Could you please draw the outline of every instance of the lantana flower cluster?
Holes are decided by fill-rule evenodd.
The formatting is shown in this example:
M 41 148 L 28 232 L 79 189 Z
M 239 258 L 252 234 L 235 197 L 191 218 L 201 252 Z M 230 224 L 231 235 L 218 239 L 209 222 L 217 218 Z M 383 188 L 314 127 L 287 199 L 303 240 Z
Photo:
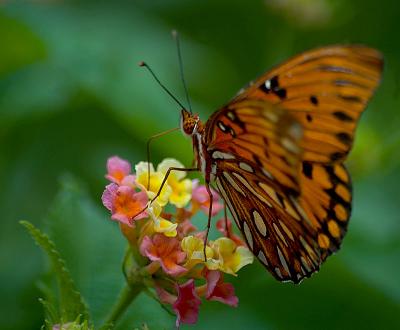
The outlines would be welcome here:
M 121 230 L 129 242 L 133 258 L 133 269 L 146 277 L 145 286 L 153 288 L 160 302 L 167 305 L 177 315 L 176 324 L 177 328 L 182 323 L 192 324 L 196 323 L 202 299 L 213 300 L 235 307 L 239 304 L 233 285 L 225 281 L 225 274 L 236 276 L 238 271 L 244 266 L 253 262 L 253 256 L 240 237 L 232 232 L 231 221 L 224 216 L 215 223 L 221 236 L 216 239 L 205 242 L 207 218 L 210 202 L 206 187 L 199 184 L 198 180 L 192 180 L 186 177 L 186 172 L 172 170 L 159 196 L 155 199 L 168 169 L 172 167 L 183 168 L 182 164 L 174 159 L 164 159 L 155 169 L 153 165 L 146 162 L 139 162 L 134 168 L 134 173 L 129 162 L 116 156 L 108 158 L 106 178 L 112 183 L 107 185 L 102 197 L 103 204 L 111 213 L 111 219 L 119 222 Z M 213 201 L 212 216 L 222 213 L 223 205 L 217 192 L 213 190 Z M 205 216 L 193 218 L 199 211 Z

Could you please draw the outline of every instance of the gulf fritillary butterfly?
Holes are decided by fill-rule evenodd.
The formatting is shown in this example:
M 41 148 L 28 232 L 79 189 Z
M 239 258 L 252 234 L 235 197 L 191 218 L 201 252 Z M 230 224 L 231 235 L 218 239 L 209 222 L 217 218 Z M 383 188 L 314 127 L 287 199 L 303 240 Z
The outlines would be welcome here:
M 213 114 L 204 125 L 198 117 L 183 109 L 181 113 L 181 126 L 183 133 L 192 138 L 197 168 L 204 174 L 206 185 L 215 184 L 252 252 L 278 281 L 292 281 L 296 283 L 316 272 L 329 255 L 338 250 L 346 232 L 351 210 L 352 195 L 350 177 L 343 163 L 351 148 L 358 119 L 379 83 L 384 60 L 378 51 L 362 46 L 338 46 L 318 48 L 298 55 L 263 75 L 240 92 L 233 100 Z

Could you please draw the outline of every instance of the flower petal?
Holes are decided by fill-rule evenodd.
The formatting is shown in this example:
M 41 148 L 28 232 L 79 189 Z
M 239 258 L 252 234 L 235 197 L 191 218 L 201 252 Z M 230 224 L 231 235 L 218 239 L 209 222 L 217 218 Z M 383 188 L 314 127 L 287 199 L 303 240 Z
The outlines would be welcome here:
M 199 310 L 201 302 L 195 290 L 194 281 L 195 280 L 191 279 L 182 285 L 177 285 L 178 297 L 173 305 L 173 309 L 177 315 L 176 326 L 179 327 L 181 323 L 190 324 L 194 324 L 197 322 Z
M 126 176 L 130 174 L 131 170 L 131 166 L 129 162 L 117 156 L 112 156 L 114 157 L 110 157 L 107 161 L 107 172 L 106 178 L 111 181 L 116 183 L 120 183 L 124 178 Z
M 138 213 L 146 207 L 148 199 L 147 198 L 147 194 L 144 192 L 136 192 L 132 187 L 126 186 L 120 186 L 117 190 L 114 197 L 111 210 L 112 214 L 112 219 L 125 223 L 130 225 L 133 220 L 138 220 L 147 217 L 148 215 L 146 211 L 144 211 L 139 214 Z
M 207 284 L 207 288 L 206 299 L 218 301 L 226 304 L 232 306 L 237 307 L 238 303 L 238 298 L 235 294 L 233 285 L 229 283 L 224 283 L 222 274 L 219 271 L 213 270 L 206 273 Z
M 156 234 L 151 238 L 147 236 L 144 237 L 141 244 L 140 249 L 141 255 L 148 257 L 152 261 L 158 261 L 162 268 L 165 273 L 172 276 L 178 276 L 186 272 L 186 268 L 179 265 L 185 258 L 185 253 L 180 249 L 180 245 L 178 240 L 174 238 L 169 238 L 165 236 L 160 234 Z
M 102 195 L 102 200 L 103 204 L 107 209 L 111 211 L 113 207 L 114 200 L 116 196 L 116 193 L 118 189 L 118 185 L 114 183 L 110 183 L 110 184 L 106 186 L 104 191 Z
M 157 167 L 157 171 L 162 173 L 165 175 L 169 168 L 173 167 L 178 168 L 184 168 L 184 165 L 177 160 L 172 158 L 165 158 Z M 169 177 L 173 177 L 177 180 L 181 180 L 186 176 L 186 172 L 182 171 L 172 171 Z

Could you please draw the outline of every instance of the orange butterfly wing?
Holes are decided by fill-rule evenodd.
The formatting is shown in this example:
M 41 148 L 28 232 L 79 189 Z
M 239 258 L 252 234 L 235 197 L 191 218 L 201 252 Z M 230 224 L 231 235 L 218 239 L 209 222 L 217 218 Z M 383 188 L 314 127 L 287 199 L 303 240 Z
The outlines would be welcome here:
M 234 98 L 233 102 L 244 99 L 255 99 L 267 101 L 273 104 L 277 104 L 288 111 L 302 126 L 304 130 L 304 135 L 300 145 L 304 151 L 303 160 L 325 163 L 330 163 L 344 160 L 350 150 L 352 143 L 357 122 L 379 83 L 383 66 L 382 55 L 376 50 L 362 46 L 329 46 L 306 52 L 291 59 L 260 77 L 248 88 Z
M 361 46 L 331 46 L 304 53 L 265 74 L 236 97 L 226 106 L 215 113 L 206 123 L 204 142 L 214 164 L 214 175 L 217 186 L 253 252 L 277 279 L 297 282 L 316 271 L 327 256 L 338 249 L 346 231 L 351 209 L 351 185 L 350 178 L 342 162 L 350 151 L 357 121 L 379 82 L 382 66 L 381 56 L 377 51 Z M 264 235 L 257 226 L 264 228 L 263 223 L 269 235 Z

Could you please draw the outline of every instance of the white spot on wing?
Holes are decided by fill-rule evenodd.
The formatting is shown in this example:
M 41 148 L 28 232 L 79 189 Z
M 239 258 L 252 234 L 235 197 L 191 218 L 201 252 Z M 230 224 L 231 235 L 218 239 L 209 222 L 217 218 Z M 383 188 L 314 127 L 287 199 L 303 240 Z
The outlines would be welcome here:
M 244 162 L 240 162 L 239 165 L 240 168 L 248 172 L 253 173 L 254 171 L 254 169 L 248 164 Z
M 262 168 L 262 173 L 268 177 L 268 178 L 273 179 L 273 177 L 271 173 L 267 170 L 264 168 Z
M 235 159 L 235 156 L 231 154 L 223 152 L 217 150 L 212 153 L 212 158 L 215 159 Z
M 276 266 L 274 270 L 277 276 L 282 279 L 283 277 L 281 273 L 279 268 L 277 267 Z
M 259 182 L 259 186 L 267 193 L 269 197 L 273 199 L 279 206 L 280 204 L 280 202 L 278 198 L 277 199 L 276 191 L 270 186 L 262 182 Z
M 293 139 L 298 140 L 302 137 L 303 133 L 303 130 L 300 124 L 296 122 L 294 122 L 290 127 L 288 131 L 288 133 Z
M 251 250 L 253 250 L 253 238 L 249 227 L 248 226 L 248 225 L 245 221 L 243 224 L 244 233 L 246 238 L 246 240 Z
M 312 223 L 308 216 L 303 208 L 293 196 L 290 196 L 290 198 L 293 204 L 303 219 L 307 222 L 312 226 Z
M 305 240 L 301 235 L 299 238 L 301 243 L 307 252 L 309 257 L 310 257 L 312 262 L 313 262 L 315 266 L 318 266 L 319 264 L 319 257 L 316 253 L 311 247 Z
M 301 220 L 299 216 L 293 208 L 291 204 L 285 199 L 283 200 L 284 202 L 284 207 L 287 212 L 295 219 L 297 220 Z
M 228 180 L 229 184 L 231 184 L 232 187 L 245 197 L 246 197 L 246 195 L 245 193 L 233 179 L 230 175 L 229 173 L 224 171 L 223 173 L 224 177 Z
M 268 266 L 268 263 L 265 255 L 263 251 L 260 250 L 258 254 L 258 258 L 264 265 Z
M 282 220 L 279 219 L 279 221 L 280 225 L 287 235 L 293 242 L 294 240 L 293 233 L 292 233 Z
M 311 272 L 311 267 L 310 269 L 309 265 L 304 257 L 302 255 L 301 260 L 301 262 L 304 267 L 305 267 L 308 272 Z
M 218 127 L 224 132 L 228 131 L 227 130 L 227 127 L 220 121 L 218 123 Z
M 236 117 L 234 113 L 230 111 L 229 110 L 226 114 L 227 117 L 233 121 L 237 118 Z
M 217 186 L 221 194 L 231 213 L 239 229 L 243 228 L 242 227 L 240 223 L 239 218 L 236 212 L 236 210 L 232 205 L 230 199 L 229 199 L 227 194 L 221 183 L 219 178 L 217 178 L 216 181 Z
M 278 121 L 278 117 L 277 114 L 274 113 L 270 111 L 264 111 L 263 114 L 264 117 L 268 120 L 273 123 L 275 123 Z
M 288 267 L 287 262 L 281 251 L 279 247 L 277 247 L 278 256 L 282 265 L 289 276 L 291 276 L 291 274 Z
M 253 218 L 257 228 L 260 233 L 265 237 L 267 234 L 267 229 L 265 223 L 263 219 L 259 213 L 258 211 L 254 210 L 253 213 Z
M 300 148 L 291 140 L 287 138 L 282 138 L 281 141 L 282 146 L 286 148 L 289 151 L 296 154 L 300 152 Z
M 285 238 L 279 228 L 274 222 L 273 225 L 274 229 L 283 243 L 288 247 L 288 244 Z
M 271 81 L 270 80 L 266 80 L 265 83 L 266 90 L 267 88 L 268 90 L 271 89 Z
M 251 186 L 245 178 L 239 174 L 235 172 L 233 172 L 233 175 L 238 178 L 241 183 L 249 190 L 250 190 L 253 195 L 254 195 L 260 200 L 267 205 L 267 206 L 272 208 L 272 204 L 261 195 L 252 187 Z

